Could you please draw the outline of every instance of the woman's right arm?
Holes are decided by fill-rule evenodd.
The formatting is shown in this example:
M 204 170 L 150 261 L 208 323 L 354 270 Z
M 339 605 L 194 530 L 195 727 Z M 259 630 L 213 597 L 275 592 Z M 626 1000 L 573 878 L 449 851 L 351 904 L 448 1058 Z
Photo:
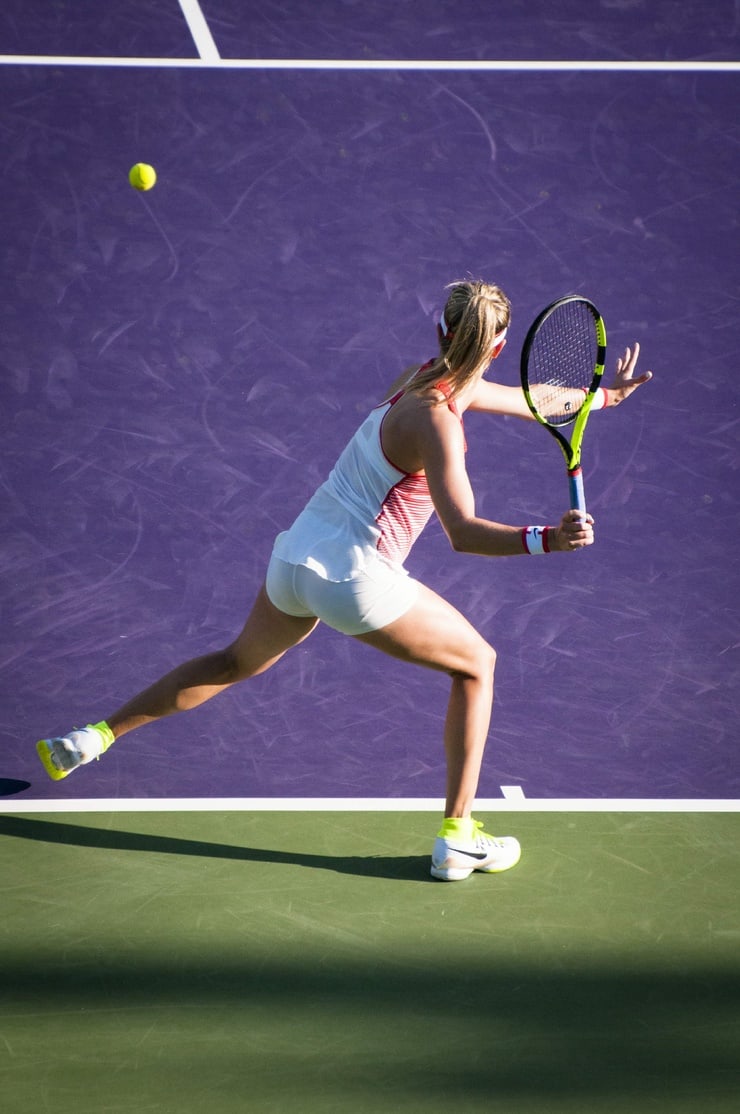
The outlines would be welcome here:
M 522 536 L 523 526 L 512 526 L 479 517 L 476 512 L 474 495 L 465 465 L 463 432 L 459 420 L 444 405 L 420 408 L 418 418 L 417 443 L 435 509 L 452 547 L 455 551 L 490 556 L 511 556 L 526 553 Z M 550 528 L 549 548 L 554 551 L 572 551 L 593 543 L 592 519 L 582 522 L 577 511 L 567 511 L 557 527 Z

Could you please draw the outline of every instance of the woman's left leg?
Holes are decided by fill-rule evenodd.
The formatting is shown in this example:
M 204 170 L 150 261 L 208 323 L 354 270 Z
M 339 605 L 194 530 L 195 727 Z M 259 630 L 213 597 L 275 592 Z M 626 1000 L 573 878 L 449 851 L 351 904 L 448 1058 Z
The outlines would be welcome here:
M 266 671 L 280 659 L 288 650 L 306 639 L 318 624 L 317 618 L 298 618 L 282 612 L 272 604 L 263 586 L 238 638 L 224 649 L 183 663 L 125 704 L 106 720 L 116 739 L 134 729 L 175 713 L 195 708 L 222 692 L 233 684 Z
M 48 774 L 55 780 L 65 777 L 75 769 L 97 758 L 117 739 L 137 728 L 178 712 L 195 708 L 237 682 L 265 671 L 278 661 L 286 651 L 308 637 L 318 623 L 315 617 L 295 617 L 282 612 L 272 604 L 263 586 L 238 638 L 224 649 L 183 663 L 130 700 L 105 720 L 62 737 L 43 739 L 37 744 L 37 751 Z

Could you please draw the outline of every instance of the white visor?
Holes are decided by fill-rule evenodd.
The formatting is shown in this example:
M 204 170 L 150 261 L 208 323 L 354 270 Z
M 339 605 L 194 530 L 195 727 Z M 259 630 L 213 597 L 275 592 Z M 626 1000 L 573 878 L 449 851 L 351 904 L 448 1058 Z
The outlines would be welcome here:
M 450 331 L 446 321 L 444 311 L 442 311 L 439 322 L 442 332 L 443 337 L 447 337 Z M 494 339 L 494 349 L 500 345 L 506 338 L 508 327 L 502 330 Z

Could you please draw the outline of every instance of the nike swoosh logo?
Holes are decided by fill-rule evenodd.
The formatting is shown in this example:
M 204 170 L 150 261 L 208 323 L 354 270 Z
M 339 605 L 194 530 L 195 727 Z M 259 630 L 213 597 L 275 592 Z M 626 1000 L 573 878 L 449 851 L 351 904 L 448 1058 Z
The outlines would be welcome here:
M 456 852 L 472 859 L 483 860 L 489 857 L 489 851 L 480 852 L 448 846 L 449 851 Z

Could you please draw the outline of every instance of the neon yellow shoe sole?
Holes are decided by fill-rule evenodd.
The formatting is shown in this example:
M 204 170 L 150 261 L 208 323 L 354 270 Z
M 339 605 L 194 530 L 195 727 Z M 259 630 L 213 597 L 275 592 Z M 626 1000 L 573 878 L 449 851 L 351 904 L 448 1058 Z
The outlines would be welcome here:
M 72 772 L 74 768 L 69 770 L 62 770 L 55 766 L 51 757 L 51 740 L 43 739 L 36 743 L 36 749 L 43 766 L 49 777 L 56 781 L 60 780 L 68 776 Z
M 55 781 L 63 779 L 80 766 L 100 757 L 112 744 L 114 740 L 113 732 L 104 720 L 97 724 L 89 724 L 83 729 L 74 729 L 66 736 L 40 740 L 36 745 L 37 752 L 47 774 Z M 58 761 L 62 762 L 61 749 L 68 768 L 64 768 L 53 761 L 55 746 L 59 746 L 56 753 Z

